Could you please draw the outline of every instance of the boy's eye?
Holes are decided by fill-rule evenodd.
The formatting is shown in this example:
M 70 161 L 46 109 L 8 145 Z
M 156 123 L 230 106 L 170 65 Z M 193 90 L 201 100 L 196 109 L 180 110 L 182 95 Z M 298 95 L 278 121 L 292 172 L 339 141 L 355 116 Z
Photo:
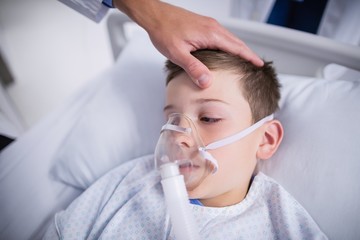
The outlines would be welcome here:
M 221 121 L 221 119 L 219 118 L 203 117 L 201 117 L 200 120 L 201 121 L 205 123 L 215 123 Z

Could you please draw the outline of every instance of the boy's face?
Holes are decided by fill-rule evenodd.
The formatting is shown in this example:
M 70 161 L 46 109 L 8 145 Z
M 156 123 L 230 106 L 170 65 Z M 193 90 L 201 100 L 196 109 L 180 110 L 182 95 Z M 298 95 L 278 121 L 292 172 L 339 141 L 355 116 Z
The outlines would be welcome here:
M 252 120 L 251 111 L 248 103 L 243 97 L 239 81 L 239 76 L 228 71 L 213 71 L 213 83 L 209 88 L 203 89 L 198 88 L 190 79 L 187 74 L 183 73 L 171 80 L 167 86 L 165 114 L 167 116 L 173 113 L 181 113 L 186 115 L 192 119 L 205 146 L 213 142 L 224 138 L 234 134 L 252 125 Z M 249 186 L 249 182 L 256 165 L 256 153 L 262 138 L 261 128 L 242 139 L 229 145 L 213 150 L 208 151 L 217 159 L 219 167 L 218 171 L 214 174 L 207 176 L 201 184 L 196 188 L 188 192 L 190 198 L 199 198 L 204 205 L 218 207 L 236 204 L 244 198 L 247 192 Z

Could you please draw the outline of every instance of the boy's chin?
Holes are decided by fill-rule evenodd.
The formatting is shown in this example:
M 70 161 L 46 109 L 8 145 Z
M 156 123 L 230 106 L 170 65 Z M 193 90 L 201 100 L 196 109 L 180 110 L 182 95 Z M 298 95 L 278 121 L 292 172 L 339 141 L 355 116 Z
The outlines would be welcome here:
M 203 199 L 207 198 L 212 195 L 213 188 L 211 186 L 208 181 L 211 175 L 207 175 L 209 176 L 205 176 L 196 183 L 197 184 L 191 185 L 187 185 L 186 187 L 188 195 L 190 199 Z
M 201 184 L 195 188 L 191 189 L 187 188 L 187 191 L 189 199 L 200 199 L 204 198 L 204 194 L 205 195 L 201 188 Z

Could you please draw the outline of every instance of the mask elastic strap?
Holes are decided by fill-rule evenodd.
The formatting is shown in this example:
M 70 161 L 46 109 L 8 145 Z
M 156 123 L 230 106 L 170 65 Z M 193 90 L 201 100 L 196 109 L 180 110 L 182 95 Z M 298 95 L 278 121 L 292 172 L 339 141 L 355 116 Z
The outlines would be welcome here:
M 238 133 L 220 140 L 214 142 L 209 144 L 210 145 L 205 146 L 204 150 L 209 150 L 216 149 L 235 142 L 243 138 L 251 133 L 261 126 L 265 123 L 269 121 L 274 119 L 274 115 L 272 114 L 260 120 L 251 126 L 245 129 Z
M 212 174 L 216 173 L 218 169 L 218 164 L 216 159 L 208 152 L 207 152 L 205 148 L 201 147 L 200 146 L 199 151 L 203 158 L 209 161 L 213 164 L 214 168 L 212 172 Z

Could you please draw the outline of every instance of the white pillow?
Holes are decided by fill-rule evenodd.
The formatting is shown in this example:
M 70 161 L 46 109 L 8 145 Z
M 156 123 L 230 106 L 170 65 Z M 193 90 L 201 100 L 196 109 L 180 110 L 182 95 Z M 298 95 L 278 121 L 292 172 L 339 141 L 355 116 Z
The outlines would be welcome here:
M 276 115 L 284 124 L 285 134 L 283 143 L 274 157 L 263 164 L 260 169 L 281 183 L 309 212 L 328 236 L 335 239 L 352 239 L 360 236 L 360 229 L 357 225 L 360 221 L 360 188 L 359 184 L 360 168 L 360 124 L 360 82 L 344 81 L 329 81 L 311 78 L 281 75 L 282 90 L 281 109 Z M 146 36 L 139 36 L 130 42 L 121 54 L 113 70 L 112 78 L 103 79 L 104 83 L 82 111 L 82 116 L 64 142 L 63 146 L 59 152 L 57 161 L 53 168 L 53 173 L 57 179 L 73 186 L 84 189 L 106 172 L 123 162 L 139 156 L 153 152 L 163 120 L 162 113 L 165 87 L 163 69 L 164 59 L 154 48 Z
M 104 82 L 82 110 L 81 116 L 70 132 L 57 154 L 57 159 L 52 169 L 52 173 L 55 178 L 67 184 L 84 190 L 105 173 L 116 166 L 131 159 L 153 152 L 164 120 L 163 113 L 163 108 L 165 92 L 165 76 L 163 69 L 165 59 L 153 46 L 144 33 L 138 31 L 119 57 L 118 61 L 108 74 L 113 77 L 97 80 Z
M 276 116 L 283 124 L 285 133 L 282 144 L 273 158 L 267 161 L 261 166 L 261 170 L 275 179 L 291 193 L 310 213 L 329 237 L 336 239 L 358 239 L 360 232 L 358 225 L 360 221 L 360 93 L 360 81 L 335 81 L 302 77 L 280 75 L 282 86 L 282 97 L 280 103 L 280 110 Z

